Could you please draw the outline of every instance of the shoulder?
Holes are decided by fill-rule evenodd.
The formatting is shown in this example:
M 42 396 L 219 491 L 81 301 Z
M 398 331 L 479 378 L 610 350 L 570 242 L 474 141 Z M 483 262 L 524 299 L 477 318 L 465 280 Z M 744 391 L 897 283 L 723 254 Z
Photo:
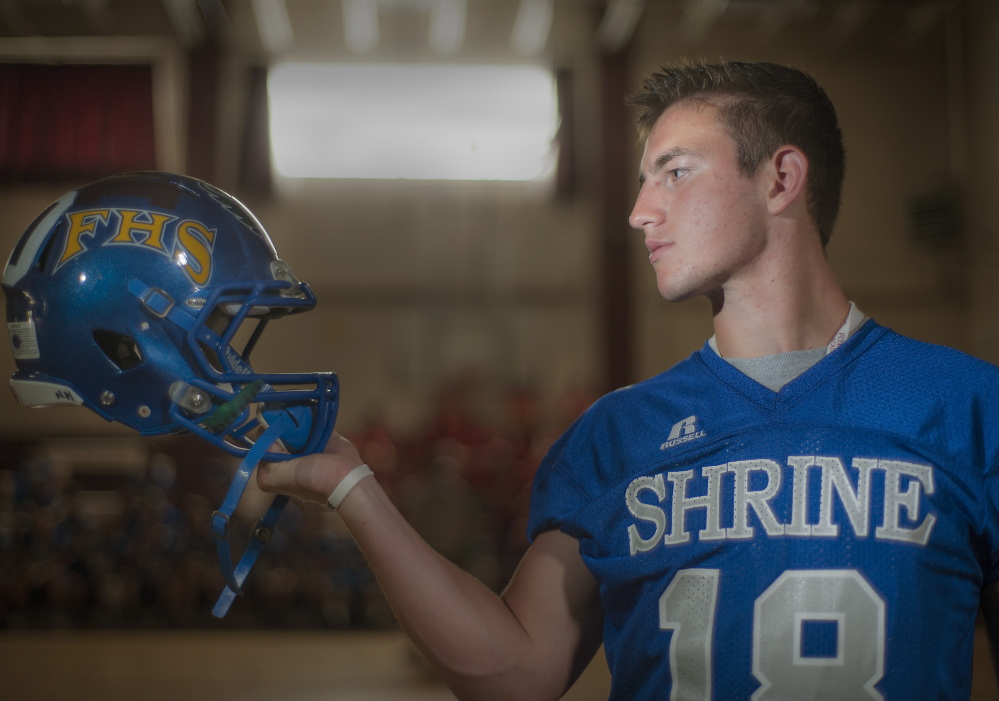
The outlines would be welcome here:
M 705 368 L 698 356 L 704 351 L 698 351 L 662 373 L 603 395 L 578 419 L 571 432 L 576 435 L 568 440 L 603 441 L 626 441 L 636 434 L 652 435 L 665 421 L 670 424 L 689 415 L 693 404 L 712 390 L 717 381 Z
M 579 539 L 586 534 L 577 528 L 571 515 L 604 493 L 607 489 L 661 459 L 660 445 L 669 435 L 673 424 L 690 416 L 694 384 L 705 383 L 707 376 L 695 354 L 655 377 L 608 393 L 591 405 L 553 444 L 535 475 L 532 490 L 529 533 L 532 538 L 542 531 L 559 528 Z
M 706 371 L 700 358 L 701 350 L 667 370 L 649 379 L 609 392 L 591 405 L 556 442 L 549 453 L 549 458 L 572 466 L 597 462 L 620 463 L 622 456 L 637 457 L 652 449 L 652 456 L 658 456 L 659 445 L 667 438 L 673 425 L 690 417 L 695 411 L 694 407 L 710 393 L 726 391 L 712 374 Z
M 962 390 L 977 394 L 994 390 L 999 383 L 999 367 L 991 363 L 956 349 L 906 337 L 886 327 L 877 327 L 883 331 L 865 359 L 871 370 L 897 382 L 905 382 L 915 389 L 925 389 L 934 385 L 949 390 Z
M 702 356 L 706 353 L 712 353 L 705 343 L 704 347 L 670 368 L 652 377 L 618 389 L 603 396 L 590 408 L 589 413 L 597 420 L 636 413 L 640 413 L 651 405 L 659 412 L 668 408 L 663 406 L 663 402 L 673 401 L 682 405 L 691 396 L 712 390 L 717 381 L 713 374 L 706 372 Z
M 847 359 L 827 392 L 805 402 L 805 408 L 817 414 L 825 411 L 838 420 L 915 440 L 938 456 L 948 456 L 954 464 L 990 466 L 999 463 L 999 367 L 958 350 L 909 338 L 883 327 L 875 327 L 867 342 Z

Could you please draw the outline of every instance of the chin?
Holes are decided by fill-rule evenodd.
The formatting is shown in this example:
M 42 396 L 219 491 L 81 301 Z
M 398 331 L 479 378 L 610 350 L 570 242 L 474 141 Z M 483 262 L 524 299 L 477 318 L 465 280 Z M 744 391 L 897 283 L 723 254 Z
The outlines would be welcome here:
M 684 302 L 702 296 L 709 296 L 722 290 L 725 283 L 730 277 L 727 266 L 697 266 L 691 265 L 669 271 L 657 270 L 657 287 L 661 296 L 668 302 Z
M 660 294 L 666 301 L 673 302 L 682 302 L 697 296 L 702 292 L 700 286 L 695 285 L 688 281 L 681 279 L 675 275 L 668 276 L 661 276 L 657 278 L 657 288 Z
M 695 298 L 701 295 L 702 293 L 698 291 L 679 290 L 674 288 L 667 288 L 659 287 L 659 291 L 662 298 L 668 302 L 674 303 L 687 301 Z

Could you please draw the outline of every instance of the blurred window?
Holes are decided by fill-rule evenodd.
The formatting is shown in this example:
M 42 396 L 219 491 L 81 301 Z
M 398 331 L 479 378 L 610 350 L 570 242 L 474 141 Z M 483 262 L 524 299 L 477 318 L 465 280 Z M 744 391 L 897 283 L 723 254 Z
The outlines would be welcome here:
M 532 66 L 344 64 L 287 63 L 274 66 L 268 78 L 271 142 L 275 170 L 282 176 L 293 178 L 353 178 L 443 180 L 532 180 L 545 178 L 553 172 L 557 155 L 553 141 L 559 122 L 554 76 L 550 70 Z

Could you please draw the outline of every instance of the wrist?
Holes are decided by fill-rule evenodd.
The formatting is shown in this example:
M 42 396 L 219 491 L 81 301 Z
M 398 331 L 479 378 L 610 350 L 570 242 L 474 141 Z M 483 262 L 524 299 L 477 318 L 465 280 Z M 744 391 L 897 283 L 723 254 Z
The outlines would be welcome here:
M 360 481 L 369 476 L 373 476 L 373 473 L 367 464 L 363 464 L 354 468 L 346 474 L 337 486 L 330 494 L 326 501 L 327 505 L 335 511 L 340 507 L 347 496 L 357 485 Z

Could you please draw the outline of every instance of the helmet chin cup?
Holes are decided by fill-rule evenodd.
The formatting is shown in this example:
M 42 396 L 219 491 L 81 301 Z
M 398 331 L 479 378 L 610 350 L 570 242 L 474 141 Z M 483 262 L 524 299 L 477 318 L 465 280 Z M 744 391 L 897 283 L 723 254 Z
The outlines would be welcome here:
M 269 426 L 280 417 L 286 418 L 286 428 L 281 436 L 280 441 L 291 454 L 301 454 L 308 443 L 313 421 L 313 412 L 309 407 L 298 405 L 277 408 L 265 409 L 262 412 L 263 421 Z
M 171 416 L 178 425 L 232 455 L 245 459 L 261 434 L 281 416 L 285 426 L 280 441 L 282 450 L 269 450 L 262 456 L 263 460 L 274 462 L 322 451 L 332 433 L 339 402 L 338 377 L 333 373 L 258 375 L 256 380 L 237 389 L 228 390 L 197 379 L 192 379 L 185 392 L 210 395 L 213 408 L 209 413 L 196 414 L 178 402 L 171 407 Z M 295 385 L 284 389 L 284 384 Z

